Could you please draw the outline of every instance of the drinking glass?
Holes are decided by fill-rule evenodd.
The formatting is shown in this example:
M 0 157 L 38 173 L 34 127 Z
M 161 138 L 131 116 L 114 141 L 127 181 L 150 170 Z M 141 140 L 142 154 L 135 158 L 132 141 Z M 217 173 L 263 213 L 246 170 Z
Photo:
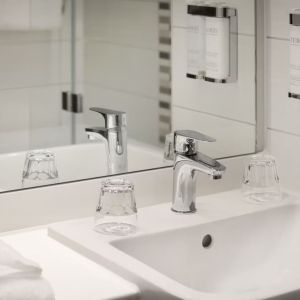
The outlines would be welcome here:
M 102 184 L 100 196 L 98 204 L 96 208 L 95 223 L 94 230 L 95 230 L 104 234 L 111 235 L 123 236 L 135 233 L 137 228 L 137 211 L 134 193 L 134 185 L 128 181 L 123 179 L 107 179 Z
M 275 158 L 273 156 L 265 154 L 259 154 L 251 156 L 249 163 L 245 167 L 242 188 L 243 193 L 246 199 L 257 203 L 264 202 L 272 200 L 281 200 L 281 195 L 279 181 Z
M 55 162 L 55 157 L 54 153 L 48 150 L 35 150 L 27 153 L 25 161 L 24 168 L 22 176 L 22 187 L 28 187 L 44 185 L 53 184 L 58 182 L 58 173 Z

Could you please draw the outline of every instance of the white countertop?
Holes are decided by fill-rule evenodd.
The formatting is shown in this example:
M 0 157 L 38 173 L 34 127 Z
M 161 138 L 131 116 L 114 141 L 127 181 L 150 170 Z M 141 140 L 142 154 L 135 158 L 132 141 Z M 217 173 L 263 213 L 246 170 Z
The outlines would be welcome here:
M 93 224 L 93 218 L 87 218 L 74 220 L 53 224 L 48 229 L 48 234 L 62 243 L 96 262 L 100 265 L 105 265 L 117 274 L 121 274 L 140 287 L 142 296 L 148 299 L 164 299 L 171 295 L 180 299 L 258 299 L 266 299 L 284 292 L 294 290 L 294 286 L 281 286 L 275 291 L 273 287 L 246 293 L 242 295 L 227 292 L 226 296 L 197 290 L 189 287 L 162 272 L 142 260 L 123 251 L 114 245 L 122 240 L 127 241 L 127 246 L 140 236 L 141 243 L 152 236 L 168 237 L 167 233 L 172 231 L 201 225 L 205 227 L 210 226 L 220 226 L 229 220 L 238 219 L 242 216 L 260 214 L 264 211 L 270 211 L 289 206 L 299 206 L 300 195 L 289 193 L 283 193 L 282 200 L 259 203 L 246 202 L 239 189 L 225 192 L 197 198 L 197 211 L 193 214 L 175 214 L 170 209 L 170 202 L 139 209 L 138 214 L 138 230 L 136 234 L 130 237 L 118 237 L 102 235 L 92 230 Z M 189 248 L 190 244 L 182 245 L 181 241 L 174 242 L 170 241 L 171 247 Z M 149 261 L 161 259 L 167 253 L 160 248 L 162 257 L 148 257 Z M 152 245 L 147 243 L 147 251 L 151 252 Z M 155 295 L 148 295 L 149 291 L 154 291 Z M 172 257 L 174 263 L 178 258 Z M 255 230 L 252 238 L 256 237 Z M 156 239 L 157 244 L 162 240 Z M 252 226 L 250 221 L 247 226 Z M 227 238 L 232 238 L 229 233 Z M 247 230 L 243 231 L 247 235 Z M 138 247 L 137 243 L 133 244 Z M 173 255 L 170 251 L 169 255 Z
M 39 229 L 25 230 L 19 232 L 0 235 L 0 239 L 10 245 L 24 256 L 40 264 L 43 269 L 43 277 L 49 281 L 54 291 L 56 300 L 90 300 L 113 299 L 137 299 L 139 292 L 138 288 L 133 284 L 124 280 L 110 271 L 79 254 L 47 236 L 47 229 L 43 228 Z

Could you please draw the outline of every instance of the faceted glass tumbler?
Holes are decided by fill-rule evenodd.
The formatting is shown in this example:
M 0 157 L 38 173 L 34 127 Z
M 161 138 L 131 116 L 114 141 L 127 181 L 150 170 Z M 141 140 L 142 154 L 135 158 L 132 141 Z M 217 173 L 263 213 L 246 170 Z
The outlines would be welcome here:
M 256 203 L 269 201 L 274 200 L 281 200 L 281 194 L 278 174 L 276 164 L 275 158 L 273 156 L 265 154 L 259 154 L 251 156 L 249 163 L 245 167 L 244 175 L 243 179 L 242 190 L 244 197 L 248 200 Z
M 96 208 L 95 221 L 94 230 L 107 235 L 112 235 L 123 236 L 135 233 L 137 229 L 137 211 L 134 193 L 134 188 L 133 184 L 126 180 L 122 179 L 107 179 L 102 184 L 100 196 L 98 204 Z
M 44 185 L 53 184 L 58 182 L 58 172 L 56 166 L 54 153 L 48 150 L 34 150 L 36 151 L 31 151 L 27 153 L 24 166 L 22 177 L 22 187 L 30 187 Z

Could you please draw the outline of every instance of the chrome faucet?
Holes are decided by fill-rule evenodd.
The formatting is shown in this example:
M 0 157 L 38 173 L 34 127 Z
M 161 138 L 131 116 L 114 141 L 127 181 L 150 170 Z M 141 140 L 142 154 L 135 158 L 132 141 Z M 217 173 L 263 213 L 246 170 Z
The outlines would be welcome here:
M 93 107 L 90 110 L 101 114 L 104 118 L 105 123 L 105 127 L 93 127 L 85 129 L 89 139 L 94 140 L 101 140 L 105 142 L 107 154 L 107 161 L 108 173 L 111 174 L 122 173 L 127 172 L 127 133 L 126 126 L 127 124 L 126 113 L 124 112 L 101 108 Z
M 166 140 L 165 159 L 174 159 L 174 165 L 173 190 L 172 211 L 180 213 L 191 213 L 196 211 L 195 203 L 196 195 L 197 174 L 200 172 L 209 175 L 213 180 L 221 179 L 226 168 L 217 161 L 197 151 L 198 142 L 215 142 L 215 139 L 209 137 L 196 131 L 188 130 L 179 130 L 167 136 Z

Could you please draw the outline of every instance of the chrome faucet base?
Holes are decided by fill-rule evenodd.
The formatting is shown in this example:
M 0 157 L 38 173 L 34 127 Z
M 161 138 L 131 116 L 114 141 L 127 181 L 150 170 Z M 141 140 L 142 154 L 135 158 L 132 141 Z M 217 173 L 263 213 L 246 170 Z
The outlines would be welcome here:
M 171 210 L 172 211 L 176 213 L 187 214 L 191 214 L 196 212 L 197 210 L 195 206 L 193 207 L 191 207 L 190 210 L 186 211 L 177 210 L 172 207 Z
M 128 169 L 127 162 L 127 145 L 126 114 L 123 112 L 99 108 L 90 108 L 90 110 L 94 111 L 101 114 L 104 118 L 105 122 L 105 127 L 93 127 L 85 129 L 89 139 L 94 140 L 102 140 L 105 144 L 107 155 L 107 170 L 108 174 L 126 173 Z
M 197 151 L 197 142 L 201 141 L 208 142 L 213 142 L 214 139 L 194 131 L 186 130 L 174 131 L 174 138 L 171 142 L 172 146 L 168 145 L 165 157 L 170 157 L 174 158 L 173 196 L 172 206 L 171 210 L 177 213 L 192 213 L 196 212 L 196 208 L 195 204 L 196 194 L 197 177 L 198 173 L 202 173 L 206 174 L 215 180 L 221 179 L 225 169 L 225 167 L 217 161 Z M 170 149 L 173 148 L 174 156 Z M 167 140 L 170 144 L 170 139 Z

